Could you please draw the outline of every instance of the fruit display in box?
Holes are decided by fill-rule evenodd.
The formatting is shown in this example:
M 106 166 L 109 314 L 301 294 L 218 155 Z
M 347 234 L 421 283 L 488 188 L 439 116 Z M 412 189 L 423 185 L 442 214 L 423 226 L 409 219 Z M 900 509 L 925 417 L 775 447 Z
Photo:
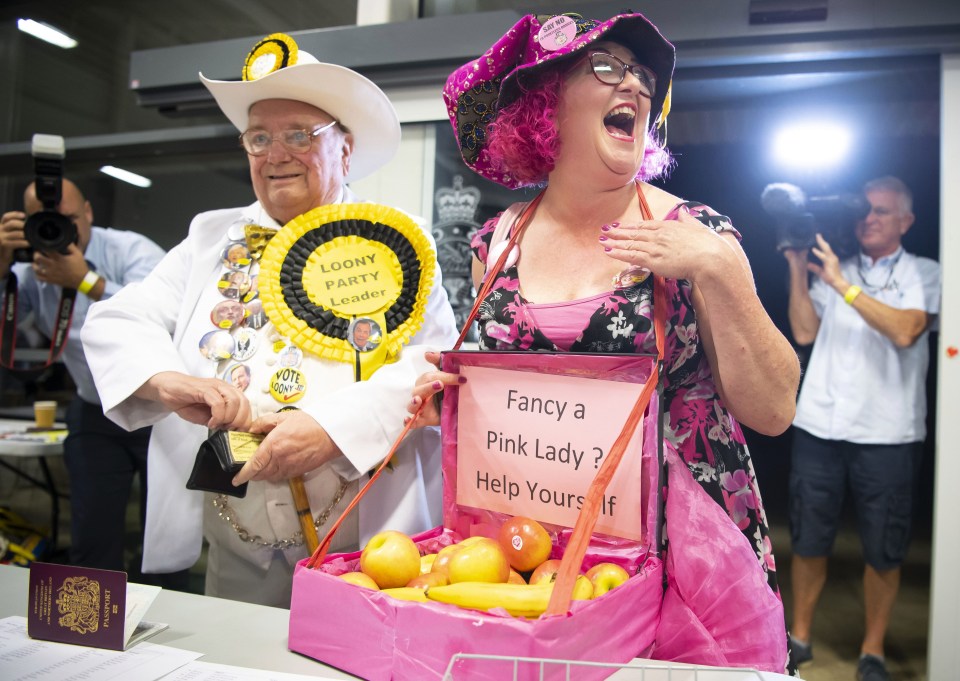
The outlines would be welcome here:
M 442 602 L 465 608 L 487 611 L 501 609 L 515 616 L 536 618 L 546 610 L 561 564 L 561 558 L 550 558 L 552 542 L 549 532 L 535 520 L 519 516 L 502 522 L 497 539 L 480 536 L 469 537 L 421 556 L 420 550 L 410 537 L 395 531 L 384 531 L 372 537 L 363 550 L 359 562 L 360 572 L 348 572 L 339 576 L 357 586 L 373 589 L 402 600 Z M 572 600 L 586 600 L 601 596 L 630 579 L 627 571 L 614 563 L 602 562 L 576 577 L 572 594 Z M 521 572 L 530 574 L 526 582 Z

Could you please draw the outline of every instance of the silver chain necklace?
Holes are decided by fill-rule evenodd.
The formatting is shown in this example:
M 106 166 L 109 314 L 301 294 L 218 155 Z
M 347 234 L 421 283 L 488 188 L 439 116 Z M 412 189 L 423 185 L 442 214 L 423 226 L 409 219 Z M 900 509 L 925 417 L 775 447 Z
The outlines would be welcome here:
M 213 500 L 213 504 L 222 520 L 228 522 L 243 542 L 252 543 L 262 547 L 281 550 L 304 545 L 302 530 L 290 537 L 272 542 L 265 541 L 261 536 L 252 534 L 235 520 L 236 515 L 234 509 L 230 506 L 226 494 L 217 494 Z M 326 523 L 330 515 L 342 499 L 350 483 L 345 479 L 338 475 L 340 483 L 338 489 L 329 505 L 315 519 L 314 526 L 318 529 Z

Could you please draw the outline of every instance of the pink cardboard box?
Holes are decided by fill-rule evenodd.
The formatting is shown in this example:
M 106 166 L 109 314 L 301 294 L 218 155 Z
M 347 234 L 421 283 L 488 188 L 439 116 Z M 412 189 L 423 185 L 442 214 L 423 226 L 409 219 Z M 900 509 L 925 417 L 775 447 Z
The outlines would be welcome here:
M 454 653 L 621 663 L 647 655 L 654 646 L 664 591 L 663 564 L 657 550 L 662 497 L 658 493 L 661 440 L 656 392 L 643 418 L 640 493 L 643 532 L 639 542 L 594 533 L 583 564 L 583 570 L 600 561 L 618 562 L 633 575 L 626 583 L 597 599 L 573 602 L 567 615 L 534 619 L 516 618 L 503 611 L 482 612 L 462 609 L 452 605 L 403 601 L 344 582 L 335 575 L 358 569 L 360 553 L 331 555 L 316 569 L 307 569 L 303 560 L 294 575 L 289 632 L 289 648 L 366 679 L 423 681 L 442 678 Z M 443 369 L 457 371 L 464 367 L 493 367 L 548 374 L 599 378 L 604 380 L 643 384 L 656 368 L 654 357 L 531 353 L 453 352 L 444 354 Z M 491 536 L 508 514 L 456 504 L 457 441 L 457 390 L 444 394 L 443 423 L 444 525 L 415 537 L 423 555 L 476 533 Z M 460 660 L 453 672 L 452 679 L 499 680 L 506 678 L 565 678 L 566 670 L 560 666 L 518 665 L 496 660 Z M 557 528 L 553 557 L 560 557 L 571 531 L 565 528 Z M 577 678 L 604 678 L 613 672 L 609 669 L 577 668 Z M 592 468 L 585 467 L 585 489 L 593 478 Z M 623 423 L 610 423 L 610 428 L 618 432 Z

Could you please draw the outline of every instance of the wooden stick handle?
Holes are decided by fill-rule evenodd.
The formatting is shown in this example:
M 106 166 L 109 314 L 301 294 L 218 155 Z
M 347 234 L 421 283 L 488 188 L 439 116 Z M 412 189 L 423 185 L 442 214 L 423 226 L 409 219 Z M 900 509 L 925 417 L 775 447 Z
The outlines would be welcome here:
M 302 476 L 297 476 L 288 480 L 299 522 L 301 527 L 308 552 L 312 555 L 319 545 L 319 541 L 303 478 Z

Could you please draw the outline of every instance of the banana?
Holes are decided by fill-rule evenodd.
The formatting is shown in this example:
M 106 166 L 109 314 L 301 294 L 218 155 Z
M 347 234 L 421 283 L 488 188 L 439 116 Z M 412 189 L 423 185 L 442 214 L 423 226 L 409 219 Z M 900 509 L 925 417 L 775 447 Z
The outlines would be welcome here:
M 424 589 L 412 587 L 395 587 L 380 590 L 380 592 L 397 599 L 409 601 L 424 602 L 428 601 L 425 595 Z
M 490 610 L 496 608 L 503 608 L 512 615 L 535 618 L 539 616 L 546 610 L 553 588 L 553 583 L 531 585 L 527 584 L 471 582 L 460 582 L 455 584 L 429 587 L 425 593 L 427 599 L 456 605 L 463 608 L 481 610 Z

